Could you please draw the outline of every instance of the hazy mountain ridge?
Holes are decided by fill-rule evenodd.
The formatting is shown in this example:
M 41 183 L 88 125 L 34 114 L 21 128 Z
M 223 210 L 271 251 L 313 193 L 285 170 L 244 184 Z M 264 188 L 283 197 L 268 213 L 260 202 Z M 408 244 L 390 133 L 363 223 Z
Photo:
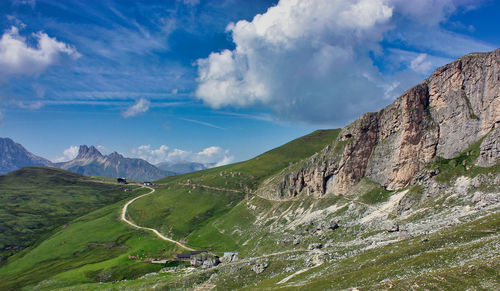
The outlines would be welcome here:
M 205 165 L 201 163 L 184 161 L 185 162 L 179 162 L 175 163 L 171 162 L 163 162 L 155 165 L 159 168 L 159 169 L 172 172 L 179 174 L 183 174 L 187 173 L 206 169 L 214 165 Z
M 54 163 L 44 158 L 35 155 L 28 151 L 20 144 L 15 142 L 9 138 L 0 138 L 0 175 L 8 173 L 25 167 L 36 166 L 42 166 L 58 168 L 85 175 L 116 177 L 122 177 L 134 180 L 142 181 L 147 180 L 155 180 L 179 173 L 166 169 L 160 169 L 144 160 L 136 158 L 128 158 L 116 152 L 104 156 L 96 147 L 83 145 L 79 149 L 78 155 L 72 161 Z M 183 170 L 186 173 L 195 170 L 204 169 L 196 163 L 186 163 L 180 165 L 179 169 Z M 168 167 L 177 168 L 177 164 L 172 164 Z
M 139 181 L 152 180 L 156 180 L 174 174 L 174 172 L 162 170 L 142 159 L 131 158 L 127 158 L 116 152 L 114 152 L 108 155 L 102 155 L 96 147 L 84 145 L 80 146 L 78 154 L 76 158 L 70 161 L 58 165 L 61 168 L 73 172 L 85 175 L 116 177 L 121 177 Z
M 52 162 L 48 160 L 41 157 L 35 155 L 26 150 L 21 144 L 15 142 L 9 138 L 0 138 L 0 175 L 19 169 L 23 167 L 32 166 L 53 166 Z

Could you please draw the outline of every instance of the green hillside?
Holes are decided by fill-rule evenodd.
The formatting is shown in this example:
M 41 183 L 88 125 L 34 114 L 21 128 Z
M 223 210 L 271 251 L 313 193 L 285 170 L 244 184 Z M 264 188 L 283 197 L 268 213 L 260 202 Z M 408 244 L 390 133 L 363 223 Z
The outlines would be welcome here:
M 210 221 L 226 213 L 231 209 L 249 193 L 264 179 L 278 172 L 291 164 L 309 157 L 329 144 L 336 138 L 340 130 L 318 130 L 306 136 L 299 138 L 247 161 L 230 165 L 163 179 L 159 181 L 163 186 L 153 195 L 139 200 L 129 207 L 129 212 L 134 221 L 140 225 L 156 228 L 164 234 L 168 234 L 179 239 L 183 239 L 193 232 L 200 229 Z M 216 241 L 198 243 L 194 246 L 211 249 Z M 216 187 L 221 189 L 208 189 L 197 186 L 198 184 L 207 186 Z M 223 191 L 224 189 L 232 189 L 240 192 Z M 185 186 L 189 182 L 193 186 Z
M 51 168 L 27 167 L 0 177 L 0 257 L 5 258 L 33 244 L 40 238 L 73 219 L 94 210 L 131 196 L 131 192 L 123 192 L 124 186 L 120 186 L 95 182 L 89 178 L 62 170 Z
M 0 285 L 1 290 L 30 286 L 36 289 L 47 290 L 84 283 L 103 282 L 126 279 L 134 279 L 143 274 L 159 270 L 163 265 L 144 263 L 143 258 L 169 258 L 181 251 L 174 245 L 159 239 L 149 232 L 136 231 L 119 220 L 120 210 L 127 199 L 112 205 L 116 201 L 141 194 L 144 190 L 126 192 L 114 185 L 97 182 L 95 177 L 85 177 L 56 169 L 28 168 L 4 177 L 12 195 L 24 191 L 42 203 L 33 203 L 33 207 L 47 225 L 46 229 L 39 230 L 44 240 L 14 256 L 0 269 L 0 275 L 3 279 Z M 133 221 L 142 226 L 153 226 L 166 235 L 183 240 L 189 235 L 201 229 L 210 222 L 227 213 L 242 201 L 247 193 L 242 190 L 257 186 L 258 182 L 292 163 L 310 156 L 334 140 L 339 130 L 320 130 L 245 162 L 164 179 L 154 195 L 144 197 L 130 205 L 128 214 Z M 235 191 L 224 191 L 177 184 L 189 180 L 194 183 L 207 181 L 216 180 L 208 185 L 218 185 L 239 190 Z M 215 241 L 196 243 L 195 248 L 223 250 L 228 246 Z M 74 213 L 74 217 L 67 215 L 54 220 L 48 209 L 58 209 L 58 213 Z M 105 205 L 110 205 L 76 219 L 82 214 Z M 77 205 L 87 211 L 78 212 L 74 209 Z M 221 176 L 221 170 L 229 173 Z M 53 200 L 49 206 L 43 204 Z M 128 257 L 137 256 L 137 260 Z
M 42 242 L 20 254 L 14 256 L 12 262 L 0 268 L 0 290 L 15 290 L 23 287 L 30 286 L 40 290 L 48 290 L 77 284 L 97 282 L 108 282 L 125 279 L 135 279 L 144 274 L 157 271 L 164 266 L 160 264 L 152 264 L 143 262 L 143 258 L 169 258 L 179 251 L 175 245 L 161 240 L 149 232 L 138 231 L 131 228 L 119 219 L 121 208 L 125 202 L 122 201 L 100 209 L 72 221 L 49 236 Z M 136 256 L 138 259 L 130 259 L 129 256 Z M 133 191 L 139 195 L 142 191 Z M 37 286 L 39 282 L 46 280 L 42 284 Z

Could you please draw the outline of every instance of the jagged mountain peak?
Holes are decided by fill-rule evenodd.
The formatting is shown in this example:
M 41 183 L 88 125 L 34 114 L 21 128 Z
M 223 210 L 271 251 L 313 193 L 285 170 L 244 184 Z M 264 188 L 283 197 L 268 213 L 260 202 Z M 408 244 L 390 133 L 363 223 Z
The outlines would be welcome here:
M 91 159 L 102 158 L 103 156 L 98 149 L 94 146 L 81 145 L 79 148 L 79 151 L 77 157 L 74 159 Z
M 60 168 L 85 175 L 89 175 L 115 177 L 122 177 L 134 180 L 156 180 L 174 173 L 162 170 L 141 159 L 131 158 L 127 158 L 117 152 L 116 151 L 108 155 L 104 155 L 94 146 L 81 145 L 77 156 L 74 160 L 66 162 L 60 165 Z

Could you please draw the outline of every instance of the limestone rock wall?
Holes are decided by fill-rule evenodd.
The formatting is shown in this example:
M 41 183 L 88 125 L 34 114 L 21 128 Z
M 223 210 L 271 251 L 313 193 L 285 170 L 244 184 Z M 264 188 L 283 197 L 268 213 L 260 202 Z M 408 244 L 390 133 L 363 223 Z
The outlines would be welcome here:
M 258 190 L 259 195 L 273 199 L 289 199 L 301 194 L 319 197 L 327 193 L 343 194 L 347 192 L 365 176 L 391 190 L 400 189 L 408 185 L 419 171 L 437 156 L 452 158 L 491 131 L 500 120 L 500 49 L 490 53 L 467 55 L 450 64 L 437 69 L 428 79 L 407 91 L 390 105 L 376 113 L 367 113 L 343 129 L 335 141 L 320 152 L 301 164 L 292 166 L 264 182 Z M 478 164 L 489 165 L 498 161 L 498 129 L 494 135 L 490 134 L 483 142 L 481 156 Z

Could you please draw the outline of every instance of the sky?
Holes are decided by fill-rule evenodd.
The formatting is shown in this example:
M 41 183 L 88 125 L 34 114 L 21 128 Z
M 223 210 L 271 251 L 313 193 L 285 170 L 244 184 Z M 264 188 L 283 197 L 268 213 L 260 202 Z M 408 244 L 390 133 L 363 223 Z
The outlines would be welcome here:
M 500 47 L 499 19 L 500 1 L 486 0 L 309 0 L 257 0 L 81 1 L 7 0 L 0 3 L 0 137 L 9 137 L 25 146 L 29 151 L 57 162 L 70 160 L 76 156 L 79 144 L 94 145 L 106 154 L 116 151 L 126 156 L 143 158 L 152 163 L 188 161 L 219 165 L 245 160 L 317 129 L 343 127 L 365 112 L 380 110 L 406 90 L 424 80 L 434 69 L 470 52 L 487 52 Z

